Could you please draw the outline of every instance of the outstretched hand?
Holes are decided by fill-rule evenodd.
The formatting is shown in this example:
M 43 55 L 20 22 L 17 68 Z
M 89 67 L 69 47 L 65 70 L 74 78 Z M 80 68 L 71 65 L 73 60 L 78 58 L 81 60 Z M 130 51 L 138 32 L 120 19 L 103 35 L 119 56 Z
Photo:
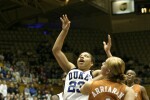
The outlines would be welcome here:
M 103 42 L 105 52 L 106 51 L 110 51 L 111 47 L 111 38 L 109 34 L 108 37 L 108 42 L 107 44 L 104 40 Z
M 61 17 L 60 18 L 60 19 L 62 23 L 62 30 L 67 31 L 70 27 L 70 23 L 71 23 L 66 14 Z

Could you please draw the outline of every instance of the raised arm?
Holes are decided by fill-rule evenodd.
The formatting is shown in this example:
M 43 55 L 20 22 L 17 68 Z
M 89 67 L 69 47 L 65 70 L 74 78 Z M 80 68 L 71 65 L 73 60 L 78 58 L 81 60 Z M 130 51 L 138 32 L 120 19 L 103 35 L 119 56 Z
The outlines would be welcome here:
M 140 87 L 141 89 L 142 100 L 149 100 L 149 98 L 146 90 L 145 87 L 142 86 Z
M 104 49 L 107 55 L 107 57 L 112 57 L 112 55 L 110 51 L 111 47 L 111 38 L 109 34 L 108 37 L 108 41 L 107 45 L 105 41 L 103 41 Z M 103 76 L 101 74 L 101 70 L 96 70 L 92 72 L 94 79 L 92 80 L 98 80 L 103 79 Z
M 111 45 L 111 38 L 109 34 L 108 37 L 108 41 L 107 45 L 105 41 L 103 41 L 104 49 L 107 55 L 107 57 L 111 57 L 112 55 L 110 51 L 112 43 Z
M 62 69 L 66 72 L 67 72 L 73 68 L 75 67 L 73 63 L 72 65 L 71 61 L 70 63 L 64 53 L 62 51 L 62 47 L 65 39 L 68 33 L 68 31 L 70 27 L 70 21 L 67 16 L 68 15 L 62 15 L 64 16 L 60 17 L 60 19 L 62 23 L 62 30 L 56 40 L 52 49 L 53 54 L 58 63 Z

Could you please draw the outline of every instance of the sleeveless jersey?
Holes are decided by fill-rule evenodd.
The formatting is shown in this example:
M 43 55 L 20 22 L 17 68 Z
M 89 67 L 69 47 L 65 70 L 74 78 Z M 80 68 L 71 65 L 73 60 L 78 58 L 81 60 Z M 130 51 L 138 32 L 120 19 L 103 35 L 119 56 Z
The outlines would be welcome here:
M 65 85 L 64 90 L 64 100 L 88 100 L 88 95 L 85 95 L 81 94 L 80 89 L 83 84 L 87 81 L 91 80 L 93 78 L 92 75 L 91 70 L 89 70 L 84 72 L 78 69 L 74 69 L 70 70 L 66 77 Z
M 136 100 L 142 100 L 141 92 L 140 85 L 136 84 L 134 84 L 131 88 L 134 90 L 136 98 Z
M 90 88 L 91 87 L 90 89 L 89 100 L 124 100 L 124 95 L 125 97 L 126 91 L 125 93 L 126 86 L 125 84 L 121 84 L 113 82 L 106 80 L 98 80 L 100 81 L 95 81 L 91 84 Z
M 63 92 L 62 92 L 58 94 L 57 94 L 59 98 L 59 100 L 63 100 Z

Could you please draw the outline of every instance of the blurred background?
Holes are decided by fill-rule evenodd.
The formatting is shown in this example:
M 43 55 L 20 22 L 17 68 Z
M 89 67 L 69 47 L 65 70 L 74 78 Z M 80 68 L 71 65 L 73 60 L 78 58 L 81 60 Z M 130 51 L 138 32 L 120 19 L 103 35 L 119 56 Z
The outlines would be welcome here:
M 58 93 L 63 90 L 63 84 L 61 80 L 61 76 L 63 72 L 57 63 L 52 54 L 52 47 L 58 35 L 61 30 L 61 22 L 59 18 L 66 13 L 71 21 L 71 27 L 68 35 L 63 46 L 63 50 L 66 54 L 70 61 L 74 62 L 76 65 L 76 60 L 79 54 L 84 51 L 87 51 L 93 54 L 95 58 L 95 64 L 92 69 L 96 69 L 100 68 L 101 64 L 107 57 L 103 49 L 103 41 L 107 41 L 107 35 L 110 34 L 112 39 L 112 47 L 111 51 L 114 56 L 118 56 L 122 58 L 126 63 L 126 70 L 131 69 L 135 70 L 137 74 L 140 79 L 141 84 L 145 86 L 150 97 L 150 28 L 150 0 L 0 0 L 0 80 L 1 78 L 0 84 L 6 84 L 8 89 L 16 86 L 16 92 L 7 92 L 7 94 L 0 91 L 5 96 L 15 93 L 15 97 L 17 98 L 18 94 L 24 93 L 26 87 L 28 87 L 36 90 L 37 95 L 42 95 L 49 94 L 49 95 Z M 34 93 L 29 95 L 35 95 Z

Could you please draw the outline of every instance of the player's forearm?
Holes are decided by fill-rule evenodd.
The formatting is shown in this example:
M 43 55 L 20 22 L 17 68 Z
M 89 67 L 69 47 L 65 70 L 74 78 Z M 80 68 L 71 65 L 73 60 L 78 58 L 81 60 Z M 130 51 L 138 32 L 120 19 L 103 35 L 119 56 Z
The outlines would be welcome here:
M 55 42 L 52 50 L 53 52 L 59 50 L 61 50 L 66 36 L 68 32 L 68 30 L 62 30 L 57 38 Z
M 106 50 L 107 57 L 109 57 L 107 58 L 112 57 L 112 55 L 109 49 L 107 52 Z

